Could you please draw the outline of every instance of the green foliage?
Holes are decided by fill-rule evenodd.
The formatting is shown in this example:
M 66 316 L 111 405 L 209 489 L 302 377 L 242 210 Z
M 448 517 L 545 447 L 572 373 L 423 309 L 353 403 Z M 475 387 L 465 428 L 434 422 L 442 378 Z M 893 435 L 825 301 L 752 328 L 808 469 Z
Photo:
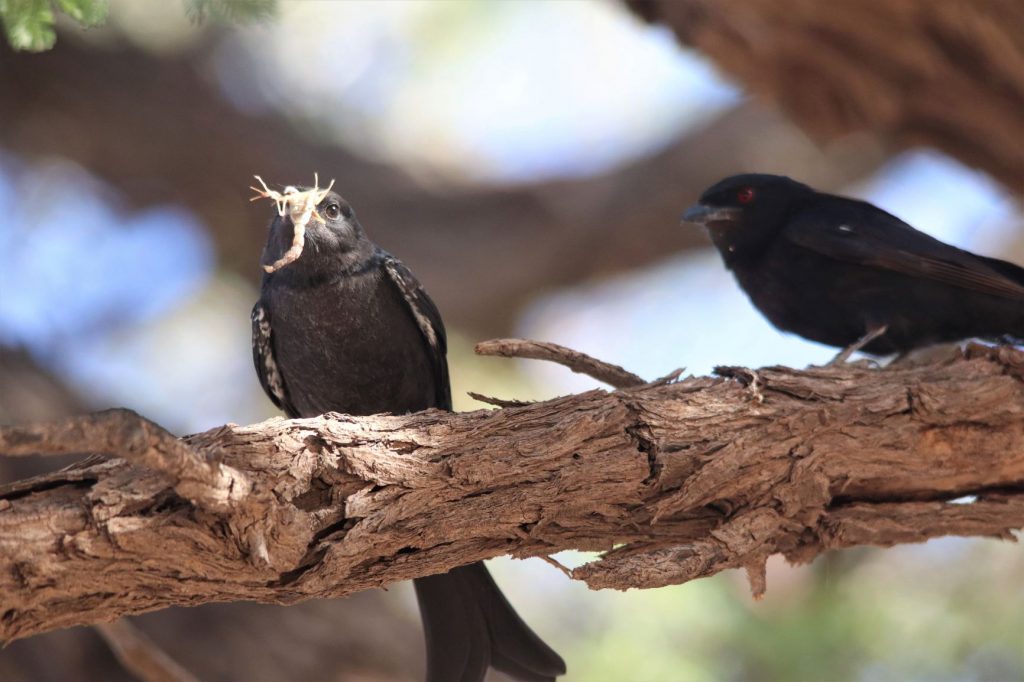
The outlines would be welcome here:
M 208 18 L 215 20 L 242 23 L 268 19 L 272 17 L 276 8 L 276 0 L 186 0 L 186 13 L 191 20 L 196 23 L 201 23 Z
M 48 0 L 0 0 L 0 14 L 3 18 L 4 27 L 9 42 L 16 49 L 40 51 L 51 47 L 56 39 L 52 28 L 53 14 Z
M 51 48 L 55 42 L 53 1 L 49 0 L 0 0 L 0 15 L 7 38 L 12 47 L 18 50 L 41 51 Z M 97 26 L 105 20 L 108 10 L 108 0 L 56 0 L 56 4 L 61 11 L 83 26 Z
M 54 28 L 55 16 L 54 7 L 85 28 L 102 24 L 108 16 L 109 0 L 0 0 L 0 15 L 8 41 L 14 49 L 38 52 L 52 48 L 56 39 Z M 241 23 L 271 18 L 276 8 L 276 0 L 185 0 L 185 12 L 192 21 L 198 24 L 208 19 Z
M 62 11 L 76 21 L 84 26 L 97 26 L 105 20 L 108 12 L 108 0 L 57 0 L 57 4 Z

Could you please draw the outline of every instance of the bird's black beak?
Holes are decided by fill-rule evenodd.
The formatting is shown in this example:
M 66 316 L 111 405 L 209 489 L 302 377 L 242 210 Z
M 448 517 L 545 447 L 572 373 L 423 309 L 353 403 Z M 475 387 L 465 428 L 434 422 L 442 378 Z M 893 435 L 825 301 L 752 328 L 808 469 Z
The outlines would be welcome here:
M 681 218 L 682 222 L 687 222 L 705 225 L 715 222 L 731 222 L 735 221 L 739 218 L 742 211 L 741 209 L 732 207 L 716 207 L 698 203 L 687 209 Z

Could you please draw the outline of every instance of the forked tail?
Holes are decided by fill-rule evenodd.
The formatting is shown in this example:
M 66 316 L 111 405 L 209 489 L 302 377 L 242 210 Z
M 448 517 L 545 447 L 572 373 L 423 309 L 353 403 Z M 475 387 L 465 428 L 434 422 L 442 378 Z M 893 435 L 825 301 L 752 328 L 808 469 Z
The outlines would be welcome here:
M 489 666 L 525 682 L 551 682 L 566 671 L 565 663 L 518 615 L 500 590 L 481 561 L 438 575 L 416 579 L 414 583 L 424 628 L 427 652 L 427 682 L 482 682 Z

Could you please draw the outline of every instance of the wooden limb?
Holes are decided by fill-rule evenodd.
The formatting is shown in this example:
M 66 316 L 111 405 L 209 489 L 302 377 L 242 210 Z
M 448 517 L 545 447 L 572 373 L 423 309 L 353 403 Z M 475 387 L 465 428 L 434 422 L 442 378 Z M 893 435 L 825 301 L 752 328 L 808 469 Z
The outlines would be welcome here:
M 1016 0 L 980 0 L 976 2 L 916 0 L 862 0 L 843 2 L 752 0 L 624 0 L 639 16 L 671 26 L 680 42 L 697 49 L 713 60 L 718 68 L 744 85 L 753 94 L 778 105 L 800 126 L 824 141 L 865 140 L 878 137 L 899 148 L 934 147 L 965 164 L 982 169 L 1003 184 L 1006 190 L 1018 196 L 1024 193 L 1024 120 L 1019 114 L 1024 98 L 1024 41 L 1019 27 L 1024 24 L 1024 5 Z
M 714 374 L 721 377 L 735 379 L 748 387 L 752 399 L 759 404 L 763 403 L 765 399 L 763 394 L 760 389 L 760 378 L 756 371 L 745 367 L 733 366 L 717 366 L 713 368 Z
M 550 361 L 564 366 L 576 373 L 584 374 L 618 389 L 640 386 L 648 382 L 619 366 L 601 361 L 583 353 L 552 343 L 510 338 L 489 340 L 476 344 L 475 351 L 477 355 L 526 358 Z
M 209 681 L 225 678 L 223 662 L 229 660 L 231 680 L 321 680 L 334 679 L 415 680 L 422 665 L 422 654 L 416 646 L 394 648 L 393 641 L 420 642 L 420 624 L 387 607 L 389 596 L 380 591 L 365 592 L 344 600 L 313 600 L 285 609 L 255 603 L 233 604 L 194 609 L 169 609 L 148 618 L 140 626 L 195 677 Z M 0 680 L 7 682 L 39 680 L 80 680 L 85 669 L 90 680 L 125 680 L 122 664 L 110 652 L 110 646 L 91 628 L 74 628 L 27 640 L 0 650 Z M 23 352 L 0 348 L 0 424 L 8 425 L 60 420 L 87 410 L 80 398 Z M 74 463 L 75 454 L 58 457 L 0 457 L 0 484 L 60 469 Z M 85 472 L 82 480 L 90 480 L 91 474 Z M 5 498 L 0 507 L 12 504 Z
M 139 459 L 136 441 L 125 438 L 123 455 L 0 487 L 0 640 L 172 606 L 243 600 L 283 603 L 338 597 L 504 554 L 520 557 L 545 556 L 567 549 L 607 551 L 604 556 L 571 572 L 592 587 L 648 587 L 680 582 L 734 567 L 746 568 L 756 593 L 764 590 L 763 560 L 775 552 L 802 563 L 831 548 L 923 541 L 948 534 L 1009 539 L 1024 523 L 1024 351 L 976 346 L 927 363 L 878 369 L 857 364 L 802 370 L 774 367 L 756 370 L 763 402 L 750 401 L 748 388 L 731 380 L 697 377 L 610 393 L 594 391 L 519 407 L 457 414 L 432 410 L 414 415 L 357 417 L 338 415 L 222 427 L 179 441 L 197 462 L 215 458 L 245 475 L 259 494 L 229 497 L 224 511 L 182 497 L 156 458 Z M 0 442 L 18 450 L 18 434 L 69 433 L 64 425 L 0 430 Z M 103 423 L 116 431 L 122 424 L 110 418 Z
M 466 393 L 473 399 L 483 403 L 502 408 L 509 407 L 521 407 L 529 404 L 531 402 L 512 399 L 504 399 L 488 396 L 475 392 L 470 391 Z
M 95 454 L 121 457 L 168 476 L 178 493 L 191 501 L 211 509 L 227 510 L 253 487 L 244 474 L 196 452 L 166 430 L 132 411 L 118 408 L 69 419 L 55 428 L 51 425 L 33 425 L 9 427 L 0 431 L 0 456 Z
M 736 517 L 710 533 L 710 537 L 688 544 L 644 552 L 616 550 L 605 554 L 601 560 L 576 569 L 572 577 L 586 581 L 591 588 L 620 588 L 624 584 L 639 588 L 661 587 L 712 575 L 728 568 L 745 568 L 749 573 L 753 595 L 760 598 L 765 593 L 764 564 L 770 555 L 781 552 L 792 564 L 808 563 L 823 551 L 865 545 L 890 546 L 901 543 L 914 543 L 945 535 L 985 536 L 1014 541 L 1014 534 L 1002 523 L 1008 518 L 1024 519 L 1024 494 L 1004 495 L 993 493 L 980 496 L 977 501 L 967 504 L 943 501 L 839 505 L 823 514 L 817 521 L 815 538 L 809 543 L 804 524 L 793 522 L 773 510 L 759 509 Z
M 122 665 L 142 682 L 199 682 L 196 678 L 172 659 L 141 631 L 124 618 L 111 623 L 102 623 L 95 626 L 97 630 L 110 647 L 115 656 Z

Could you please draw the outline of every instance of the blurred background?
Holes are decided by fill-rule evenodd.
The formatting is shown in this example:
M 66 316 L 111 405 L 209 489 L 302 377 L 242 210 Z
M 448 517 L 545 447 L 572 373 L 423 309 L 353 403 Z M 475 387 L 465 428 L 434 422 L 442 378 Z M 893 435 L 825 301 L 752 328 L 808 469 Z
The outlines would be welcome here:
M 803 366 L 828 360 L 835 351 L 775 331 L 755 312 L 698 229 L 678 221 L 703 188 L 727 174 L 744 171 L 783 172 L 818 188 L 866 198 L 943 241 L 1024 264 L 1024 6 L 1015 0 L 868 0 L 835 2 L 746 0 L 311 2 L 190 3 L 112 0 L 104 27 L 87 30 L 58 12 L 55 47 L 38 53 L 0 49 L 0 423 L 38 420 L 112 406 L 129 406 L 180 434 L 274 416 L 251 367 L 249 310 L 257 296 L 259 256 L 272 206 L 247 202 L 253 173 L 278 186 L 334 178 L 372 238 L 407 262 L 439 304 L 452 336 L 450 360 L 458 410 L 485 409 L 465 392 L 534 400 L 596 387 L 592 381 L 547 364 L 473 357 L 473 342 L 510 334 L 563 343 L 653 379 L 680 367 L 701 375 L 717 364 Z M 833 553 L 803 568 L 770 561 L 767 598 L 755 603 L 737 571 L 659 591 L 590 592 L 540 560 L 490 562 L 513 604 L 568 661 L 570 681 L 611 682 L 918 680 L 1011 682 L 1024 679 L 1024 556 L 1019 545 L 993 541 L 946 539 L 915 546 Z M 417 680 L 422 672 L 422 642 L 411 588 L 402 585 L 344 600 L 283 607 L 236 604 L 169 610 L 132 619 L 172 657 L 202 680 Z M 80 628 L 22 640 L 0 651 L 1 680 L 129 680 L 94 629 Z M 0 461 L 0 482 L 32 474 L 54 462 Z

